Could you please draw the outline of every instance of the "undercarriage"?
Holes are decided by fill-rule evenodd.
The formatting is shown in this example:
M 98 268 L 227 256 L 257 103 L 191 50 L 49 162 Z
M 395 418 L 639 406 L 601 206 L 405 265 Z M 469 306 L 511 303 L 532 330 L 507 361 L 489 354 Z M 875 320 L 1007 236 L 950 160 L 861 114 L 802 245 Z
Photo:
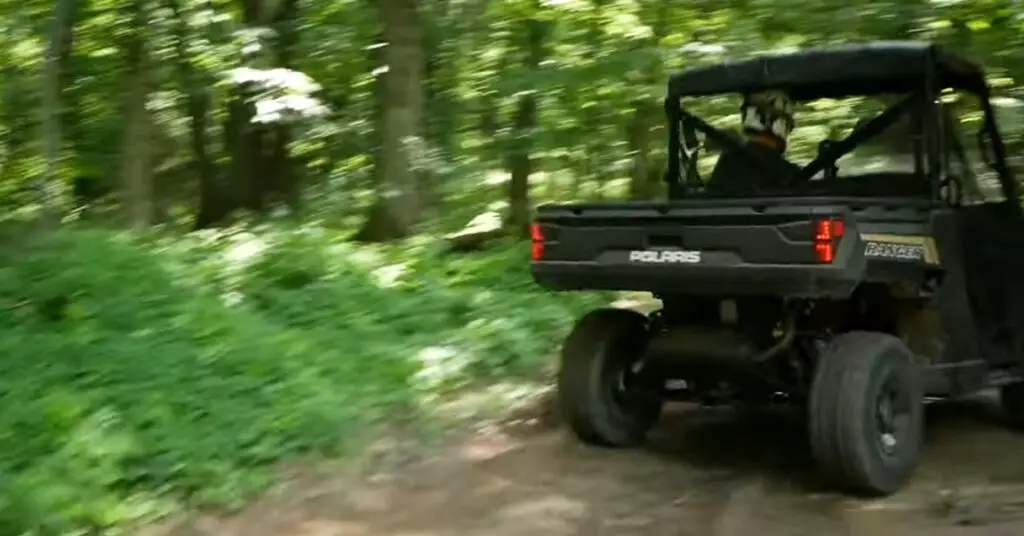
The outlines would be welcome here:
M 913 314 L 926 315 L 926 296 L 918 296 L 917 304 L 899 304 L 884 287 L 866 287 L 847 300 L 786 300 L 776 297 L 743 297 L 723 299 L 687 296 L 659 296 L 665 307 L 649 315 L 649 337 L 641 359 L 643 371 L 652 385 L 660 385 L 665 399 L 692 401 L 711 405 L 737 401 L 758 402 L 780 401 L 804 403 L 809 392 L 815 362 L 835 334 L 853 331 L 866 331 L 892 334 L 903 339 L 937 338 L 939 333 L 909 332 L 908 323 L 898 312 L 913 310 Z M 925 342 L 914 346 L 929 347 Z
M 926 318 L 932 313 L 927 292 L 895 297 L 889 287 L 864 285 L 847 300 L 811 300 L 753 296 L 723 299 L 662 294 L 663 309 L 647 315 L 624 309 L 599 309 L 583 317 L 565 343 L 559 377 L 559 392 L 568 423 L 583 441 L 604 446 L 637 445 L 657 421 L 665 401 L 690 401 L 705 405 L 742 405 L 747 408 L 782 403 L 802 407 L 807 414 L 809 441 L 821 467 L 840 487 L 856 493 L 885 496 L 899 488 L 919 462 L 923 446 L 924 402 L 929 390 L 929 370 L 941 378 L 951 375 L 942 365 L 942 334 Z M 1020 414 L 1024 405 L 1024 389 L 1019 379 L 1007 382 L 1002 401 L 1008 412 Z M 962 360 L 956 365 L 981 370 L 981 366 Z M 931 349 L 932 353 L 916 354 L 910 346 Z M 985 379 L 977 385 L 992 385 Z

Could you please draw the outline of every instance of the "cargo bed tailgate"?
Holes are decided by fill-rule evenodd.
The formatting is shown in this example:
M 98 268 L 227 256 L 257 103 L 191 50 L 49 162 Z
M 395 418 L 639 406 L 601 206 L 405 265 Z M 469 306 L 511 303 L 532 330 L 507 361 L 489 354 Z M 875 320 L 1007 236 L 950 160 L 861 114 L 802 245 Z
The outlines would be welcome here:
M 665 203 L 635 203 L 552 205 L 539 207 L 534 227 L 535 256 L 531 269 L 535 280 L 545 287 L 562 290 L 602 289 L 728 295 L 771 293 L 800 296 L 847 296 L 857 284 L 866 265 L 849 211 L 840 203 L 762 201 L 756 204 L 746 200 L 706 200 Z M 829 255 L 819 250 L 822 230 L 828 231 Z

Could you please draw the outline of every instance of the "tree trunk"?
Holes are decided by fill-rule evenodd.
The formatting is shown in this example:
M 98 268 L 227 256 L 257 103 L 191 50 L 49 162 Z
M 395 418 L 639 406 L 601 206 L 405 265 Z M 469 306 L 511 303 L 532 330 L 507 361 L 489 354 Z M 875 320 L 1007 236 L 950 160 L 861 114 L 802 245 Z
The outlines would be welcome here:
M 510 178 L 509 183 L 509 211 L 506 224 L 517 236 L 526 237 L 530 220 L 529 179 L 533 171 L 531 134 L 537 125 L 537 101 L 533 93 L 519 97 L 513 125 L 514 135 L 513 145 L 509 159 Z
M 264 215 L 275 201 L 284 201 L 294 211 L 298 210 L 300 202 L 300 185 L 292 167 L 289 149 L 292 133 L 287 125 L 258 125 L 253 123 L 255 108 L 252 102 L 255 88 L 244 84 L 231 89 L 223 131 L 224 149 L 232 158 L 227 173 L 226 187 L 221 188 L 214 167 L 209 165 L 209 174 L 202 176 L 200 209 L 194 226 L 198 228 L 213 226 L 230 216 L 236 209 L 243 208 L 257 215 Z M 249 29 L 270 27 L 277 31 L 277 39 L 274 46 L 261 43 L 274 52 L 268 56 L 263 53 L 245 58 L 243 62 L 253 67 L 281 66 L 290 68 L 297 39 L 295 24 L 299 0 L 241 0 L 243 24 Z M 198 80 L 195 87 L 204 93 L 190 96 L 193 101 L 190 105 L 193 114 L 201 114 L 203 121 L 195 121 L 201 115 L 193 115 L 193 148 L 198 162 L 209 162 L 207 157 L 200 157 L 200 151 L 205 155 L 205 142 L 199 142 L 199 136 L 205 137 L 205 126 L 209 105 L 209 96 L 202 87 L 210 84 L 208 80 Z
M 0 180 L 12 185 L 15 177 L 21 176 L 21 170 L 17 168 L 22 159 L 22 152 L 27 150 L 34 134 L 32 127 L 33 119 L 30 114 L 34 108 L 32 96 L 32 77 L 17 65 L 9 47 L 5 46 L 0 52 L 0 80 L 3 80 L 2 95 L 0 122 L 5 126 L 4 131 L 5 135 L 1 142 L 3 146 L 0 164 Z M 19 33 L 9 29 L 10 34 L 2 42 L 6 45 L 17 39 L 28 39 L 33 24 L 23 15 L 7 19 L 8 24 L 23 28 Z M 31 190 L 20 188 L 19 193 L 36 194 Z M 19 203 L 30 204 L 31 200 L 18 199 Z
M 630 197 L 637 200 L 654 198 L 661 190 L 662 180 L 660 162 L 664 160 L 652 157 L 654 136 L 660 120 L 660 107 L 656 97 L 637 98 L 633 104 L 633 115 L 628 130 L 629 147 L 632 154 L 632 170 L 630 184 Z M 657 52 L 660 47 L 660 42 L 667 36 L 669 29 L 670 0 L 661 0 L 654 11 L 652 24 L 653 35 L 650 42 L 645 44 Z M 649 66 L 641 76 L 642 82 L 648 89 L 662 84 L 664 66 L 662 64 L 660 54 L 653 54 L 652 59 L 653 65 Z
M 424 127 L 426 145 L 433 155 L 430 161 L 453 162 L 456 158 L 455 152 L 458 128 L 458 120 L 461 115 L 461 100 L 455 95 L 459 77 L 458 59 L 460 46 L 466 41 L 467 25 L 474 21 L 468 19 L 474 10 L 450 0 L 439 0 L 427 19 L 425 34 L 425 109 L 430 111 L 424 118 Z M 434 165 L 420 175 L 420 200 L 432 211 L 443 211 L 444 195 L 444 174 L 440 169 L 443 165 Z
M 252 102 L 255 90 L 248 84 L 244 84 L 233 89 L 229 105 L 225 133 L 228 140 L 228 149 L 232 159 L 231 173 L 238 206 L 256 214 L 264 214 L 266 207 L 266 198 L 269 186 L 275 182 L 264 160 L 264 140 L 266 129 L 253 123 L 255 108 Z M 262 0 L 242 0 L 243 22 L 247 29 L 254 29 L 268 25 L 271 20 L 273 3 Z M 246 63 L 265 59 L 263 58 L 250 59 Z
M 630 149 L 633 154 L 630 187 L 630 197 L 635 200 L 647 199 L 652 196 L 647 179 L 650 175 L 651 164 L 650 159 L 650 147 L 651 143 L 649 118 L 650 114 L 647 101 L 637 100 L 634 104 L 634 111 L 629 130 L 628 140 Z
M 363 241 L 383 241 L 402 238 L 411 234 L 421 215 L 422 205 L 418 197 L 417 175 L 413 167 L 413 150 L 421 136 L 424 103 L 423 94 L 423 37 L 420 16 L 416 0 L 378 0 L 378 11 L 382 29 L 387 45 L 383 54 L 388 69 L 386 74 L 381 75 L 382 92 L 381 96 L 382 115 L 380 125 L 381 146 L 373 161 L 377 182 L 376 192 L 377 200 L 369 212 L 363 227 L 353 238 Z
M 132 26 L 123 44 L 122 51 L 125 63 L 125 70 L 123 115 L 125 124 L 121 156 L 122 202 L 129 226 L 136 230 L 150 227 L 154 214 L 151 157 L 151 119 L 147 106 L 149 91 L 149 61 L 145 33 L 147 22 L 146 2 L 140 0 L 133 3 L 131 16 Z
M 175 18 L 174 44 L 178 71 L 185 93 L 187 115 L 189 119 L 190 145 L 192 152 L 191 167 L 199 181 L 199 207 L 193 227 L 198 230 L 211 227 L 225 218 L 231 212 L 231 207 L 218 176 L 217 169 L 208 151 L 208 124 L 211 105 L 210 89 L 214 82 L 201 74 L 196 68 L 188 54 L 187 43 L 189 33 L 185 14 L 179 0 L 166 0 L 166 5 L 171 11 Z
M 608 153 L 601 136 L 600 131 L 605 123 L 607 108 L 601 100 L 584 98 L 581 112 L 582 133 L 581 170 L 581 180 L 585 183 L 592 183 L 594 187 L 591 194 L 592 198 L 599 201 L 603 199 L 605 172 L 604 156 Z M 594 0 L 591 5 L 588 21 L 588 28 L 584 37 L 584 56 L 587 68 L 593 71 L 599 62 L 605 47 L 603 22 L 601 16 L 610 0 Z
M 532 153 L 534 132 L 537 127 L 538 104 L 535 91 L 527 91 L 519 97 L 513 123 L 513 138 L 508 161 L 510 174 L 509 189 L 509 209 L 506 224 L 515 234 L 526 237 L 530 220 L 529 179 L 533 169 Z M 547 25 L 544 21 L 537 19 L 535 11 L 533 17 L 525 21 L 526 53 L 524 67 L 529 75 L 536 73 L 543 59 Z M 534 10 L 540 10 L 540 6 L 536 5 Z
M 61 95 L 63 87 L 61 77 L 63 62 L 69 58 L 73 42 L 73 27 L 76 15 L 77 2 L 73 0 L 55 0 L 48 45 L 43 65 L 42 131 L 44 160 L 43 174 L 35 187 L 43 213 L 44 220 L 52 224 L 58 223 L 63 214 L 65 204 L 64 191 L 58 176 L 61 162 L 60 155 L 62 137 L 60 120 L 61 114 Z
M 199 207 L 194 224 L 194 229 L 203 229 L 211 227 L 224 220 L 234 208 L 234 202 L 221 183 L 218 171 L 209 154 L 207 142 L 207 125 L 210 107 L 210 94 L 204 89 L 195 88 L 188 96 L 187 108 L 190 119 L 190 143 L 193 155 L 192 166 L 199 180 Z
M 0 158 L 0 181 L 11 183 L 18 170 L 11 170 L 13 164 L 17 162 L 22 152 L 31 140 L 30 118 L 25 116 L 24 110 L 29 109 L 24 101 L 24 97 L 28 94 L 24 78 L 20 72 L 8 58 L 4 58 L 2 73 L 4 84 L 2 89 L 3 95 L 3 122 L 6 127 L 6 136 L 3 140 L 2 160 Z
M 292 138 L 291 128 L 283 123 L 269 127 L 267 146 L 267 169 L 274 182 L 270 185 L 278 200 L 284 202 L 293 214 L 298 214 L 301 202 L 301 184 L 290 156 L 290 145 Z M 274 24 L 278 37 L 276 45 L 277 61 L 278 66 L 289 69 L 294 69 L 294 53 L 298 43 L 297 23 L 299 4 L 298 0 L 283 0 L 275 19 Z

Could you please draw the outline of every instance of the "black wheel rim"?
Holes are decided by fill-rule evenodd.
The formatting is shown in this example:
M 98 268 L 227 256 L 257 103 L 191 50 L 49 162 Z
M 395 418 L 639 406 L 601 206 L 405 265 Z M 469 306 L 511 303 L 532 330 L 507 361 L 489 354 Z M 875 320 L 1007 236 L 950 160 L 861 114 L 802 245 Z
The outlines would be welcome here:
M 912 423 L 912 402 L 906 390 L 901 388 L 896 378 L 888 378 L 881 386 L 874 404 L 874 442 L 877 450 L 883 457 L 888 458 L 898 457 L 908 440 Z
M 642 357 L 643 351 L 635 343 L 636 337 L 624 337 L 609 344 L 605 350 L 610 353 L 606 356 L 607 368 L 604 372 L 605 395 L 613 405 L 628 414 L 638 408 L 645 407 L 651 396 L 648 372 L 644 367 L 645 363 Z
M 643 361 L 639 360 L 626 362 L 612 375 L 614 379 L 611 391 L 611 396 L 615 402 L 621 406 L 627 407 L 635 403 L 642 398 L 644 386 L 642 381 L 643 373 Z

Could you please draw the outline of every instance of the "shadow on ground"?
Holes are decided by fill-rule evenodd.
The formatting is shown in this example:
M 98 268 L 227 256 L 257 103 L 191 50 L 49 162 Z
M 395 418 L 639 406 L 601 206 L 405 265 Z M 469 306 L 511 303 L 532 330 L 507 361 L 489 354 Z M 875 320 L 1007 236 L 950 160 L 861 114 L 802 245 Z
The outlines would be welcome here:
M 500 427 L 485 427 L 430 455 L 397 458 L 372 474 L 307 477 L 267 497 L 242 514 L 229 518 L 208 518 L 158 529 L 151 534 L 241 536 L 485 536 L 593 536 L 606 535 L 694 536 L 949 535 L 1024 535 L 1024 466 L 1018 455 L 1024 448 L 1024 437 L 1007 430 L 988 399 L 930 407 L 927 459 L 907 488 L 892 498 L 869 501 L 852 499 L 828 491 L 816 477 L 799 415 L 783 410 L 752 414 L 673 407 L 644 450 L 612 451 L 582 447 L 562 430 L 541 425 L 511 433 Z

